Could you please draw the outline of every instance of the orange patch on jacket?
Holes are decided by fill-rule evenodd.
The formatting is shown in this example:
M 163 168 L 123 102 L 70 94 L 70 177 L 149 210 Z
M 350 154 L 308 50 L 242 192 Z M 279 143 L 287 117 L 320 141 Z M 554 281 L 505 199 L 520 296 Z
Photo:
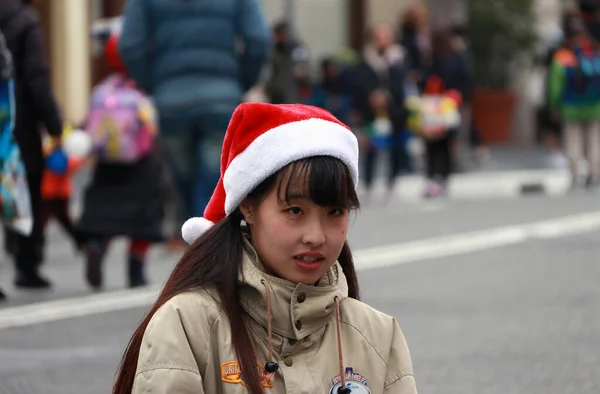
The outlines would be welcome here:
M 244 381 L 241 376 L 241 369 L 238 361 L 232 361 L 221 364 L 221 378 L 223 382 L 228 383 L 237 384 L 241 384 L 245 387 L 246 385 Z M 261 383 L 263 387 L 268 388 L 273 388 L 272 379 L 266 376 L 265 372 L 263 368 L 260 364 L 257 364 L 259 371 L 259 375 L 261 378 Z

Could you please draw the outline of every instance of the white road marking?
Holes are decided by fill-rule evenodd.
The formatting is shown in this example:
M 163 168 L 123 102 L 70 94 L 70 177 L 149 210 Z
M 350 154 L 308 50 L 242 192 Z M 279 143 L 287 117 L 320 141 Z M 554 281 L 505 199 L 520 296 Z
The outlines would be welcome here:
M 434 238 L 393 245 L 363 249 L 355 252 L 356 270 L 367 270 L 403 264 L 478 251 L 492 248 L 517 244 L 533 239 L 545 239 L 562 237 L 596 230 L 600 228 L 600 211 L 597 211 L 527 224 L 516 225 Z
M 492 248 L 513 245 L 536 239 L 551 239 L 589 232 L 600 229 L 600 211 L 586 213 L 526 224 L 509 226 L 397 244 L 386 246 L 363 249 L 355 251 L 356 268 L 360 271 L 404 264 L 484 250 Z M 159 290 L 158 286 L 144 289 L 95 294 L 83 297 L 38 303 L 22 306 L 0 309 L 0 329 L 4 329 L 45 323 L 59 320 L 148 306 L 156 299 Z

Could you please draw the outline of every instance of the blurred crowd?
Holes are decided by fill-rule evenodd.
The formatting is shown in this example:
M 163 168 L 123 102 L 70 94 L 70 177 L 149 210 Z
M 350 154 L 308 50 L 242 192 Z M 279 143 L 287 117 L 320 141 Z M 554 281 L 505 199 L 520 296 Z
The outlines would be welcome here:
M 401 174 L 424 170 L 429 181 L 424 194 L 427 198 L 445 195 L 449 176 L 454 171 L 462 171 L 471 152 L 477 153 L 476 158 L 485 159 L 488 152 L 471 120 L 470 112 L 473 84 L 467 29 L 463 25 L 434 30 L 430 27 L 427 8 L 417 3 L 404 12 L 397 26 L 378 24 L 368 30 L 363 50 L 356 53 L 349 51 L 320 60 L 317 72 L 312 72 L 307 56 L 308 50 L 302 48 L 301 39 L 291 34 L 291 30 L 286 23 L 278 24 L 274 30 L 274 47 L 264 84 L 264 99 L 273 102 L 300 102 L 323 107 L 351 126 L 361 136 L 363 152 L 362 176 L 367 193 L 371 190 L 380 156 L 386 162 L 388 191 L 392 193 L 396 177 Z M 459 92 L 462 123 L 445 131 L 437 139 L 422 139 L 407 125 L 410 112 L 407 106 L 408 99 L 425 95 L 440 95 L 450 91 Z
M 0 0 L 0 29 L 15 62 L 16 114 L 14 134 L 22 151 L 31 197 L 34 226 L 29 236 L 6 229 L 5 249 L 15 262 L 17 288 L 50 288 L 51 282 L 40 273 L 45 247 L 44 227 L 51 218 L 59 220 L 85 261 L 85 279 L 94 290 L 102 287 L 102 265 L 112 239 L 123 236 L 130 240 L 126 263 L 126 278 L 130 287 L 146 285 L 145 262 L 151 244 L 164 241 L 172 250 L 185 247 L 178 231 L 188 217 L 201 216 L 220 175 L 220 147 L 232 112 L 243 99 L 262 100 L 274 103 L 305 103 L 325 108 L 351 127 L 360 136 L 363 186 L 368 200 L 381 164 L 384 169 L 388 199 L 392 195 L 397 177 L 410 172 L 424 173 L 428 181 L 422 196 L 430 199 L 445 196 L 451 173 L 466 170 L 469 159 L 485 160 L 490 156 L 472 119 L 473 77 L 468 27 L 460 25 L 433 30 L 426 7 L 416 3 L 403 12 L 396 26 L 377 24 L 368 29 L 362 51 L 344 51 L 322 59 L 313 59 L 289 20 L 269 27 L 258 0 L 246 0 L 243 7 L 215 0 L 199 3 L 128 0 L 121 22 L 93 35 L 103 44 L 110 75 L 93 88 L 87 120 L 79 127 L 89 138 L 89 153 L 81 147 L 85 139 L 66 150 L 68 137 L 78 134 L 65 125 L 51 90 L 39 19 L 31 6 L 31 0 Z M 552 147 L 565 148 L 573 173 L 573 181 L 576 185 L 579 161 L 587 156 L 590 168 L 586 184 L 591 185 L 600 177 L 600 66 L 597 16 L 579 10 L 566 14 L 562 34 L 545 58 L 548 68 L 547 97 L 541 117 Z M 457 115 L 434 133 L 423 132 L 422 121 L 413 118 L 412 99 L 447 98 Z M 71 217 L 72 176 L 84 168 L 91 169 L 91 181 L 85 188 L 81 216 Z M 166 218 L 173 223 L 166 231 Z

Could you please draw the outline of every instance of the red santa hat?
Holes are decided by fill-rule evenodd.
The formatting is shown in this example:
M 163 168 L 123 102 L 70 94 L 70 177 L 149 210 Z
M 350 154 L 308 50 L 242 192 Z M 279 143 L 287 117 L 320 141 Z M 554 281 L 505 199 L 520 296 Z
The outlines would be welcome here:
M 294 161 L 313 156 L 330 156 L 341 160 L 348 168 L 355 185 L 358 183 L 358 142 L 351 130 L 327 111 L 316 107 L 298 104 L 278 105 L 263 103 L 243 103 L 235 110 L 225 135 L 221 158 L 221 177 L 204 212 L 204 217 L 191 218 L 182 226 L 182 235 L 185 241 L 191 244 L 206 230 L 236 210 L 241 202 L 256 187 L 267 178 Z

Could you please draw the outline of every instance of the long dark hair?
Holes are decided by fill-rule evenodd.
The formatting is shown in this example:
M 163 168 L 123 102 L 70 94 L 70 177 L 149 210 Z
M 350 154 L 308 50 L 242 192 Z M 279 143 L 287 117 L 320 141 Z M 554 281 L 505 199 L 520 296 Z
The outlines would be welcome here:
M 144 333 L 155 312 L 172 297 L 190 290 L 205 286 L 214 286 L 219 294 L 231 326 L 232 339 L 248 391 L 252 394 L 263 394 L 260 377 L 256 364 L 254 345 L 246 324 L 246 314 L 241 305 L 238 276 L 243 257 L 243 244 L 241 228 L 242 213 L 236 210 L 206 232 L 187 250 L 173 270 L 157 300 L 134 333 L 124 353 L 113 389 L 113 394 L 127 394 L 131 393 L 136 371 L 139 353 Z M 339 160 L 325 156 L 318 156 L 297 161 L 267 179 L 251 192 L 247 200 L 253 204 L 261 202 L 271 190 L 277 187 L 280 198 L 298 194 L 298 185 L 302 185 L 304 195 L 318 205 L 354 210 L 359 208 L 359 201 L 348 168 Z M 358 283 L 351 251 L 347 243 L 345 243 L 338 259 L 348 283 L 349 297 L 360 299 Z

